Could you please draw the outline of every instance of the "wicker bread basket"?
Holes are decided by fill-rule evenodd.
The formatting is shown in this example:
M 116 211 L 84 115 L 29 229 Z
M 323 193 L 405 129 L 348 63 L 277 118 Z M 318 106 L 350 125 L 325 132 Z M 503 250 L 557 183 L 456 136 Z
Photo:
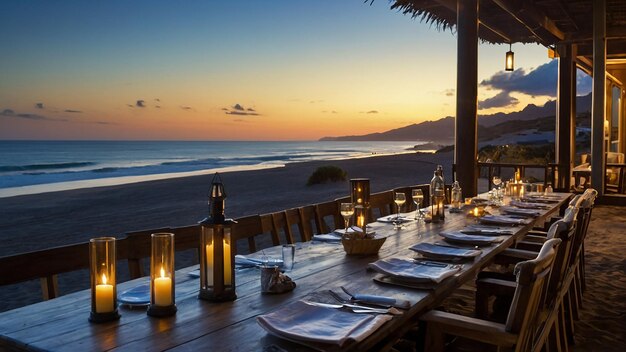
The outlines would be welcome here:
M 354 237 L 348 238 L 342 238 L 342 242 L 345 252 L 349 255 L 358 255 L 373 254 L 377 253 L 384 243 L 387 237 L 376 238 L 370 239 L 369 238 L 359 239 Z

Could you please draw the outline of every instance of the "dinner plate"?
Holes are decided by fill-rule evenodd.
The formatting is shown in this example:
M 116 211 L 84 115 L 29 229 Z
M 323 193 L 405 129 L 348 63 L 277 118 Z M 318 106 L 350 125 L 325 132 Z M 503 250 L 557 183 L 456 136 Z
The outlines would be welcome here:
M 496 242 L 501 242 L 502 240 L 498 237 L 491 236 L 471 235 L 464 234 L 460 232 L 442 232 L 438 234 L 443 237 L 446 241 L 473 245 L 482 246 L 490 245 Z
M 430 290 L 434 289 L 437 285 L 437 283 L 431 282 L 421 282 L 423 283 L 405 281 L 399 280 L 390 276 L 384 275 L 378 275 L 373 278 L 374 281 L 382 284 L 406 287 L 416 289 Z
M 401 215 L 398 217 L 395 215 L 391 215 L 387 216 L 381 217 L 377 219 L 378 222 L 387 223 L 396 223 L 394 222 L 405 223 L 413 220 L 415 220 L 408 217 Z
M 432 244 L 430 243 L 420 243 L 410 247 L 410 249 L 415 251 L 419 253 L 423 256 L 428 258 L 437 259 L 449 259 L 460 258 L 464 259 L 473 258 L 481 254 L 482 252 L 481 250 L 450 247 Z
M 145 306 L 150 304 L 150 283 L 144 283 L 123 292 L 118 296 L 118 302 L 125 305 L 132 306 Z

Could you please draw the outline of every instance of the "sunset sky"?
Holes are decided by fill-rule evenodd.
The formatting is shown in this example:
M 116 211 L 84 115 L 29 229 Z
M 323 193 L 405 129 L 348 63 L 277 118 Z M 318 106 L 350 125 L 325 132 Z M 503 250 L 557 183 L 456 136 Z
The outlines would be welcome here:
M 377 0 L 370 6 L 361 0 L 273 1 L 95 1 L 91 0 L 37 1 L 0 1 L 0 139 L 297 140 L 313 140 L 325 136 L 378 132 L 455 114 L 456 35 L 449 31 L 440 32 L 429 25 L 390 9 L 388 0 Z M 547 58 L 547 51 L 543 46 L 514 44 L 516 72 L 503 73 L 504 55 L 509 46 L 484 44 L 479 49 L 480 113 L 520 110 L 529 103 L 542 104 L 555 96 L 556 62 Z

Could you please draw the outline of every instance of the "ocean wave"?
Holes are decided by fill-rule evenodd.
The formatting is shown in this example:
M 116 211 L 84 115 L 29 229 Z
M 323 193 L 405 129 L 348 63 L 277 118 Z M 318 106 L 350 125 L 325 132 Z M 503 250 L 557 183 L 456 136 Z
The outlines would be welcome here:
M 93 162 L 67 162 L 65 163 L 37 164 L 27 165 L 8 165 L 0 166 L 0 172 L 30 171 L 39 170 L 44 170 L 65 169 L 83 167 L 92 166 L 97 164 Z

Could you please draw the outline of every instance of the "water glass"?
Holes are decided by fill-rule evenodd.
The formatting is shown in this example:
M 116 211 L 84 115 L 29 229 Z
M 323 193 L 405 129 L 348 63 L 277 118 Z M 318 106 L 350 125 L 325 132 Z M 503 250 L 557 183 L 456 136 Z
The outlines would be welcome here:
M 293 244 L 287 244 L 282 246 L 282 250 L 283 268 L 286 271 L 290 271 L 293 269 L 295 258 L 295 245 Z

